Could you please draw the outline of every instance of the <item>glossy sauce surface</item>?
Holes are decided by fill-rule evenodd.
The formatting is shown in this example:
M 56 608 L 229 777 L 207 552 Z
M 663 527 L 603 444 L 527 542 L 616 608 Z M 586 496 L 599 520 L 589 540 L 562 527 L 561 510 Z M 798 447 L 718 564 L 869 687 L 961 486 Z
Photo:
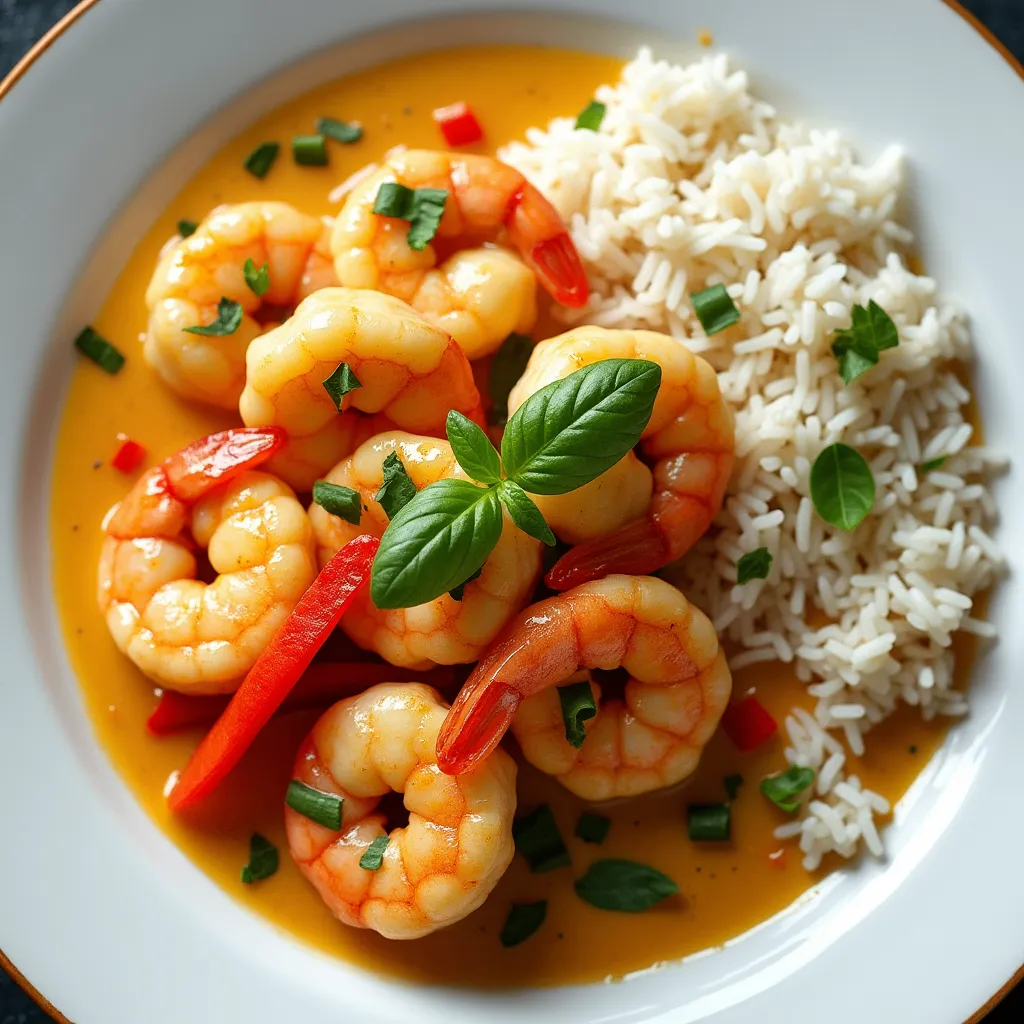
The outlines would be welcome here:
M 113 378 L 84 362 L 75 370 L 57 446 L 51 510 L 55 590 L 69 652 L 99 741 L 136 797 L 161 829 L 210 877 L 254 911 L 323 950 L 378 971 L 427 982 L 506 986 L 583 982 L 626 974 L 718 945 L 784 909 L 817 880 L 803 871 L 795 845 L 780 857 L 771 830 L 785 818 L 756 789 L 761 777 L 784 767 L 781 741 L 773 742 L 751 755 L 739 755 L 721 734 L 711 742 L 699 771 L 682 789 L 598 809 L 613 819 L 609 838 L 598 848 L 571 837 L 583 803 L 526 765 L 520 769 L 520 810 L 549 802 L 572 854 L 573 866 L 533 876 L 519 856 L 481 910 L 449 929 L 415 942 L 390 942 L 373 933 L 345 928 L 334 920 L 287 856 L 281 807 L 294 753 L 317 713 L 294 713 L 276 720 L 199 818 L 182 821 L 168 813 L 162 794 L 168 776 L 184 764 L 200 733 L 156 739 L 143 726 L 156 701 L 152 686 L 114 647 L 95 603 L 95 579 L 102 515 L 132 484 L 108 464 L 122 431 L 147 446 L 150 464 L 206 432 L 239 422 L 233 415 L 189 405 L 175 398 L 144 364 L 138 339 L 146 324 L 144 293 L 161 247 L 182 217 L 199 221 L 215 204 L 263 198 L 285 200 L 314 215 L 335 212 L 327 197 L 332 187 L 397 143 L 439 149 L 444 145 L 431 118 L 431 109 L 460 100 L 470 102 L 487 134 L 477 151 L 486 152 L 557 115 L 572 115 L 586 105 L 598 84 L 615 80 L 621 63 L 613 58 L 538 48 L 471 48 L 422 55 L 335 82 L 271 113 L 224 147 L 157 218 L 124 270 L 93 325 L 129 356 L 123 371 Z M 639 916 L 601 912 L 577 900 L 571 882 L 599 857 L 622 857 L 651 863 L 678 881 L 682 894 Z M 869 756 L 851 767 L 866 785 L 896 802 L 940 743 L 946 731 L 903 711 L 872 733 Z M 712 846 L 687 840 L 685 804 L 723 801 L 723 777 L 739 772 L 746 780 L 733 807 L 733 842 Z M 312 131 L 318 116 L 361 121 L 365 139 L 347 148 L 330 142 L 329 168 L 298 167 L 291 159 L 290 137 Z M 752 689 L 779 720 L 794 703 L 810 704 L 788 666 L 759 665 L 737 676 L 735 693 Z M 512 901 L 549 900 L 547 922 L 527 944 L 505 951 L 497 939 Z M 271 879 L 250 887 L 238 880 L 254 830 L 273 840 L 282 852 L 280 871 Z M 283 144 L 278 161 L 262 183 L 243 170 L 243 160 L 260 142 L 276 139 Z

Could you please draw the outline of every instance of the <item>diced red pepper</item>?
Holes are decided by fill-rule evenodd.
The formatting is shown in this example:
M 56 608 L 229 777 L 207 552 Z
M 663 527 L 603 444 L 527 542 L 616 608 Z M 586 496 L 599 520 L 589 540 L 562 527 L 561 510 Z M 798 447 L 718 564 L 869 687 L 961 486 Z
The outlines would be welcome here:
M 767 741 L 777 732 L 778 726 L 775 720 L 755 697 L 751 696 L 728 706 L 722 718 L 722 726 L 726 734 L 735 746 L 742 752 L 752 751 Z
M 483 131 L 476 117 L 464 101 L 433 110 L 433 116 L 448 146 L 453 147 L 468 145 L 480 141 L 483 137 Z
M 224 711 L 194 752 L 167 799 L 172 811 L 182 811 L 199 802 L 215 788 L 238 762 L 308 668 L 314 656 L 350 606 L 359 589 L 369 581 L 373 559 L 379 547 L 379 538 L 362 534 L 346 544 L 325 566 L 258 658 Z
M 125 474 L 130 474 L 135 471 L 144 459 L 147 453 L 144 447 L 124 434 L 118 433 L 117 438 L 119 446 L 111 461 L 114 468 Z

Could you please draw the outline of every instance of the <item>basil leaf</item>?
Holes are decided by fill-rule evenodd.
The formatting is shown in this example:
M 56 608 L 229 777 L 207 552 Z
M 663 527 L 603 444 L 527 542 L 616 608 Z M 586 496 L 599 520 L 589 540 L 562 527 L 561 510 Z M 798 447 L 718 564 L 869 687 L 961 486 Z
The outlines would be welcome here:
M 75 348 L 109 374 L 116 374 L 124 365 L 126 358 L 119 350 L 94 330 L 91 326 L 87 326 L 79 333 L 74 342 Z
M 488 418 L 493 425 L 504 426 L 508 419 L 508 397 L 511 390 L 523 374 L 535 346 L 533 340 L 528 336 L 512 332 L 505 340 L 495 354 L 490 367 L 488 385 L 491 407 Z
M 320 791 L 297 780 L 290 780 L 286 795 L 286 805 L 305 817 L 333 831 L 339 831 L 341 827 L 343 800 L 336 795 Z
M 425 603 L 456 587 L 481 567 L 499 539 L 502 527 L 501 505 L 494 489 L 482 488 L 465 480 L 443 479 L 427 486 L 399 511 L 384 534 L 373 565 L 371 585 L 372 600 L 379 609 L 403 608 Z
M 502 441 L 501 455 L 506 475 L 528 491 L 537 494 L 559 494 L 569 492 L 593 480 L 614 465 L 637 444 L 650 419 L 661 380 L 661 368 L 654 362 L 636 359 L 610 359 L 593 363 L 539 390 L 526 401 L 509 420 Z
M 927 461 L 918 466 L 917 470 L 919 474 L 926 474 L 941 467 L 947 460 L 948 456 L 943 455 Z
M 258 270 L 252 258 L 248 258 L 243 267 L 243 273 L 247 285 L 256 296 L 261 297 L 265 294 L 269 287 L 269 268 L 267 261 Z
M 389 835 L 385 834 L 374 838 L 360 859 L 359 866 L 365 870 L 376 871 L 381 868 L 385 851 L 390 841 Z
M 743 783 L 743 776 L 739 774 L 734 774 L 727 777 L 722 781 L 729 800 L 732 801 L 736 799 L 740 787 Z
M 467 585 L 471 582 L 480 577 L 483 569 L 479 569 L 464 581 L 448 591 L 450 597 L 457 602 L 461 602 L 464 597 L 464 592 Z
M 374 499 L 382 506 L 389 520 L 393 519 L 402 508 L 409 503 L 416 494 L 417 490 L 398 454 L 392 450 L 382 462 L 383 482 Z
M 329 377 L 322 382 L 324 388 L 331 398 L 340 413 L 342 410 L 342 399 L 351 391 L 361 387 L 361 383 L 347 363 L 342 362 Z
M 818 513 L 826 522 L 845 530 L 852 530 L 866 517 L 873 507 L 875 496 L 875 482 L 867 462 L 856 450 L 842 443 L 836 443 L 822 450 L 813 464 L 810 476 L 810 489 L 812 501 Z
M 611 818 L 589 812 L 583 812 L 578 820 L 575 832 L 576 837 L 588 843 L 598 845 L 603 843 L 611 827 Z
M 361 518 L 362 506 L 360 493 L 352 488 L 334 484 L 323 480 L 318 480 L 314 483 L 312 493 L 313 501 L 330 514 L 338 517 L 354 525 L 359 525 Z
M 320 117 L 316 124 L 317 132 L 343 144 L 349 144 L 359 141 L 363 134 L 363 130 L 360 126 L 348 123 L 328 117 Z
M 737 563 L 737 584 L 742 585 L 754 579 L 766 579 L 769 573 L 773 557 L 766 547 L 761 547 L 752 551 L 744 553 Z
M 877 364 L 881 352 L 898 346 L 898 331 L 893 321 L 881 306 L 871 300 L 866 308 L 855 304 L 851 311 L 851 327 L 835 331 L 832 350 L 839 363 L 839 370 L 845 384 L 849 385 L 852 381 Z
M 606 112 L 606 105 L 593 99 L 577 116 L 575 126 L 578 129 L 584 129 L 596 132 L 600 127 Z
M 446 424 L 446 435 L 459 464 L 466 474 L 479 483 L 488 484 L 497 483 L 501 477 L 501 465 L 498 453 L 483 430 L 469 418 L 454 409 L 448 413 Z
M 278 156 L 280 146 L 276 141 L 260 144 L 248 157 L 244 163 L 245 169 L 258 178 L 264 179 Z
M 410 226 L 407 236 L 408 246 L 417 251 L 422 251 L 435 235 L 441 220 L 448 194 L 446 190 L 433 188 L 413 189 L 396 182 L 384 182 L 379 188 L 373 207 L 373 213 L 408 221 Z
M 241 324 L 243 317 L 243 309 L 241 304 L 223 296 L 219 301 L 217 318 L 211 323 L 206 325 L 185 327 L 183 331 L 204 336 L 226 336 L 235 333 Z
M 694 310 L 705 332 L 709 337 L 725 329 L 740 320 L 741 315 L 724 285 L 719 284 L 690 295 Z
M 808 767 L 793 765 L 780 774 L 763 779 L 760 785 L 761 792 L 775 805 L 786 812 L 793 813 L 799 809 L 800 801 L 796 798 L 811 785 L 815 778 L 815 771 Z
M 586 735 L 583 722 L 596 716 L 597 708 L 589 681 L 585 680 L 579 682 L 557 687 L 561 707 L 566 739 L 569 744 L 578 749 L 583 745 Z
M 178 233 L 183 239 L 192 235 L 198 229 L 198 223 L 186 219 L 182 219 L 177 222 Z
M 253 833 L 250 840 L 249 863 L 242 868 L 240 873 L 241 881 L 245 884 L 252 884 L 270 877 L 277 872 L 279 865 L 279 854 L 275 845 L 258 833 Z
M 672 879 L 652 867 L 628 860 L 609 859 L 594 862 L 583 877 L 574 882 L 574 889 L 581 899 L 600 909 L 623 912 L 641 912 L 679 892 L 679 887 Z
M 510 948 L 520 944 L 533 935 L 541 926 L 546 918 L 547 904 L 546 899 L 526 904 L 513 904 L 499 937 L 502 947 Z
M 501 483 L 498 492 L 500 497 L 514 523 L 520 530 L 550 546 L 556 545 L 556 539 L 538 507 L 522 488 L 513 481 L 506 480 Z
M 570 865 L 571 859 L 549 806 L 541 805 L 529 814 L 514 819 L 512 829 L 516 850 L 527 862 L 532 873 L 542 873 Z

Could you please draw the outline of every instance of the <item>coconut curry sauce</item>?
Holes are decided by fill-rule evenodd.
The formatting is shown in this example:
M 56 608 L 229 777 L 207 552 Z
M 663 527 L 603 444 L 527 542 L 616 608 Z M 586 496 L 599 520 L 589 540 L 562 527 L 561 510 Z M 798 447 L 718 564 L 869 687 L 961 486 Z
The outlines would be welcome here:
M 417 56 L 324 87 L 277 110 L 225 146 L 178 194 L 136 249 L 93 325 L 129 357 L 116 378 L 83 360 L 74 373 L 57 445 L 51 514 L 55 590 L 68 648 L 98 739 L 133 792 L 160 828 L 209 876 L 252 910 L 313 945 L 372 970 L 430 982 L 506 986 L 580 982 L 615 977 L 719 945 L 785 908 L 817 880 L 802 869 L 798 849 L 772 840 L 772 829 L 786 818 L 757 791 L 760 778 L 785 766 L 780 739 L 740 756 L 721 734 L 710 743 L 698 772 L 682 789 L 597 809 L 613 819 L 609 835 L 601 847 L 572 838 L 583 803 L 529 766 L 522 766 L 518 790 L 521 811 L 550 803 L 572 857 L 572 866 L 533 876 L 519 855 L 483 908 L 460 923 L 418 941 L 395 942 L 336 923 L 288 856 L 281 809 L 295 751 L 317 713 L 295 713 L 277 719 L 197 819 L 178 820 L 168 812 L 162 795 L 169 775 L 184 765 L 202 731 L 155 739 L 144 723 L 156 702 L 152 685 L 116 650 L 96 605 L 95 582 L 102 515 L 129 490 L 132 480 L 109 466 L 121 432 L 145 445 L 150 465 L 197 437 L 238 422 L 233 415 L 186 404 L 164 387 L 142 359 L 139 337 L 146 327 L 145 289 L 162 245 L 182 218 L 199 221 L 218 203 L 262 199 L 285 200 L 314 215 L 335 212 L 327 197 L 332 187 L 397 143 L 438 149 L 444 145 L 430 114 L 434 108 L 463 99 L 476 111 L 487 137 L 476 149 L 490 153 L 503 141 L 522 136 L 526 128 L 583 109 L 600 83 L 617 79 L 620 63 L 612 58 L 537 48 L 469 48 Z M 576 898 L 571 883 L 596 858 L 619 857 L 648 862 L 678 881 L 681 894 L 640 915 L 599 911 Z M 943 739 L 944 730 L 909 713 L 898 714 L 872 734 L 870 754 L 849 770 L 895 803 Z M 732 842 L 697 845 L 686 837 L 685 805 L 689 802 L 722 802 L 724 777 L 737 773 L 746 779 L 732 808 Z M 297 167 L 288 151 L 291 136 L 310 132 L 321 115 L 363 123 L 364 140 L 348 147 L 330 142 L 329 168 Z M 736 693 L 753 690 L 779 721 L 793 704 L 808 701 L 789 667 L 760 665 L 738 674 Z M 547 920 L 533 937 L 514 949 L 503 949 L 497 938 L 513 901 L 549 900 Z M 248 887 L 238 879 L 254 830 L 273 840 L 281 852 L 281 868 L 273 878 Z M 280 140 L 279 158 L 264 182 L 246 173 L 242 162 L 259 142 Z

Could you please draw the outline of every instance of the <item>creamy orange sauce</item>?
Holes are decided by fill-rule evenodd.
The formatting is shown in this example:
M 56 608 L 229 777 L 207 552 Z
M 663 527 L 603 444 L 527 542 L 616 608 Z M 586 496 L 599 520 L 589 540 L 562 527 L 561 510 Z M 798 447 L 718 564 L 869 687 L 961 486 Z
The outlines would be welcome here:
M 199 732 L 156 740 L 143 726 L 156 701 L 151 684 L 115 649 L 96 606 L 95 579 L 102 515 L 132 483 L 108 465 L 122 431 L 148 447 L 149 465 L 206 432 L 236 423 L 236 416 L 189 405 L 175 398 L 143 363 L 138 339 L 147 322 L 143 296 L 159 250 L 180 218 L 199 220 L 217 203 L 267 198 L 288 201 L 315 215 L 335 211 L 326 197 L 333 186 L 398 143 L 438 149 L 442 144 L 430 110 L 461 99 L 470 103 L 486 130 L 485 152 L 556 115 L 571 115 L 584 107 L 599 84 L 617 79 L 620 62 L 607 57 L 528 47 L 491 47 L 425 54 L 335 82 L 273 112 L 229 143 L 181 191 L 142 239 L 93 325 L 129 356 L 122 373 L 112 378 L 84 361 L 74 373 L 57 446 L 51 512 L 55 591 L 69 652 L 98 740 L 155 823 L 207 874 L 246 906 L 304 941 L 369 969 L 429 982 L 512 987 L 610 978 L 719 945 L 782 910 L 817 880 L 804 872 L 794 845 L 781 858 L 768 856 L 783 848 L 770 833 L 784 818 L 756 789 L 761 777 L 784 767 L 781 741 L 741 756 L 722 735 L 712 740 L 698 772 L 684 788 L 600 809 L 614 820 L 608 840 L 596 848 L 571 837 L 583 803 L 526 765 L 520 770 L 520 809 L 550 803 L 572 854 L 573 867 L 533 876 L 518 856 L 483 908 L 461 923 L 425 939 L 400 944 L 334 921 L 287 855 L 281 807 L 295 749 L 317 713 L 295 713 L 276 720 L 199 818 L 182 821 L 169 814 L 161 792 L 170 773 L 185 764 Z M 680 883 L 681 895 L 642 915 L 602 913 L 576 899 L 571 882 L 597 857 L 621 857 L 650 862 Z M 872 733 L 870 754 L 852 767 L 867 785 L 896 802 L 943 739 L 944 729 L 905 711 Z M 724 800 L 722 779 L 739 771 L 746 780 L 733 807 L 733 841 L 716 846 L 692 844 L 686 836 L 685 804 Z M 303 168 L 291 162 L 290 137 L 310 131 L 322 115 L 363 122 L 364 140 L 347 148 L 330 142 L 330 168 Z M 788 667 L 760 665 L 738 674 L 736 693 L 753 690 L 779 720 L 794 703 L 810 704 Z M 504 951 L 497 938 L 512 901 L 549 900 L 548 918 L 540 931 L 521 947 Z M 281 868 L 272 879 L 250 887 L 238 880 L 254 830 L 270 838 L 282 851 Z M 243 171 L 243 159 L 267 139 L 282 142 L 281 156 L 264 182 Z

